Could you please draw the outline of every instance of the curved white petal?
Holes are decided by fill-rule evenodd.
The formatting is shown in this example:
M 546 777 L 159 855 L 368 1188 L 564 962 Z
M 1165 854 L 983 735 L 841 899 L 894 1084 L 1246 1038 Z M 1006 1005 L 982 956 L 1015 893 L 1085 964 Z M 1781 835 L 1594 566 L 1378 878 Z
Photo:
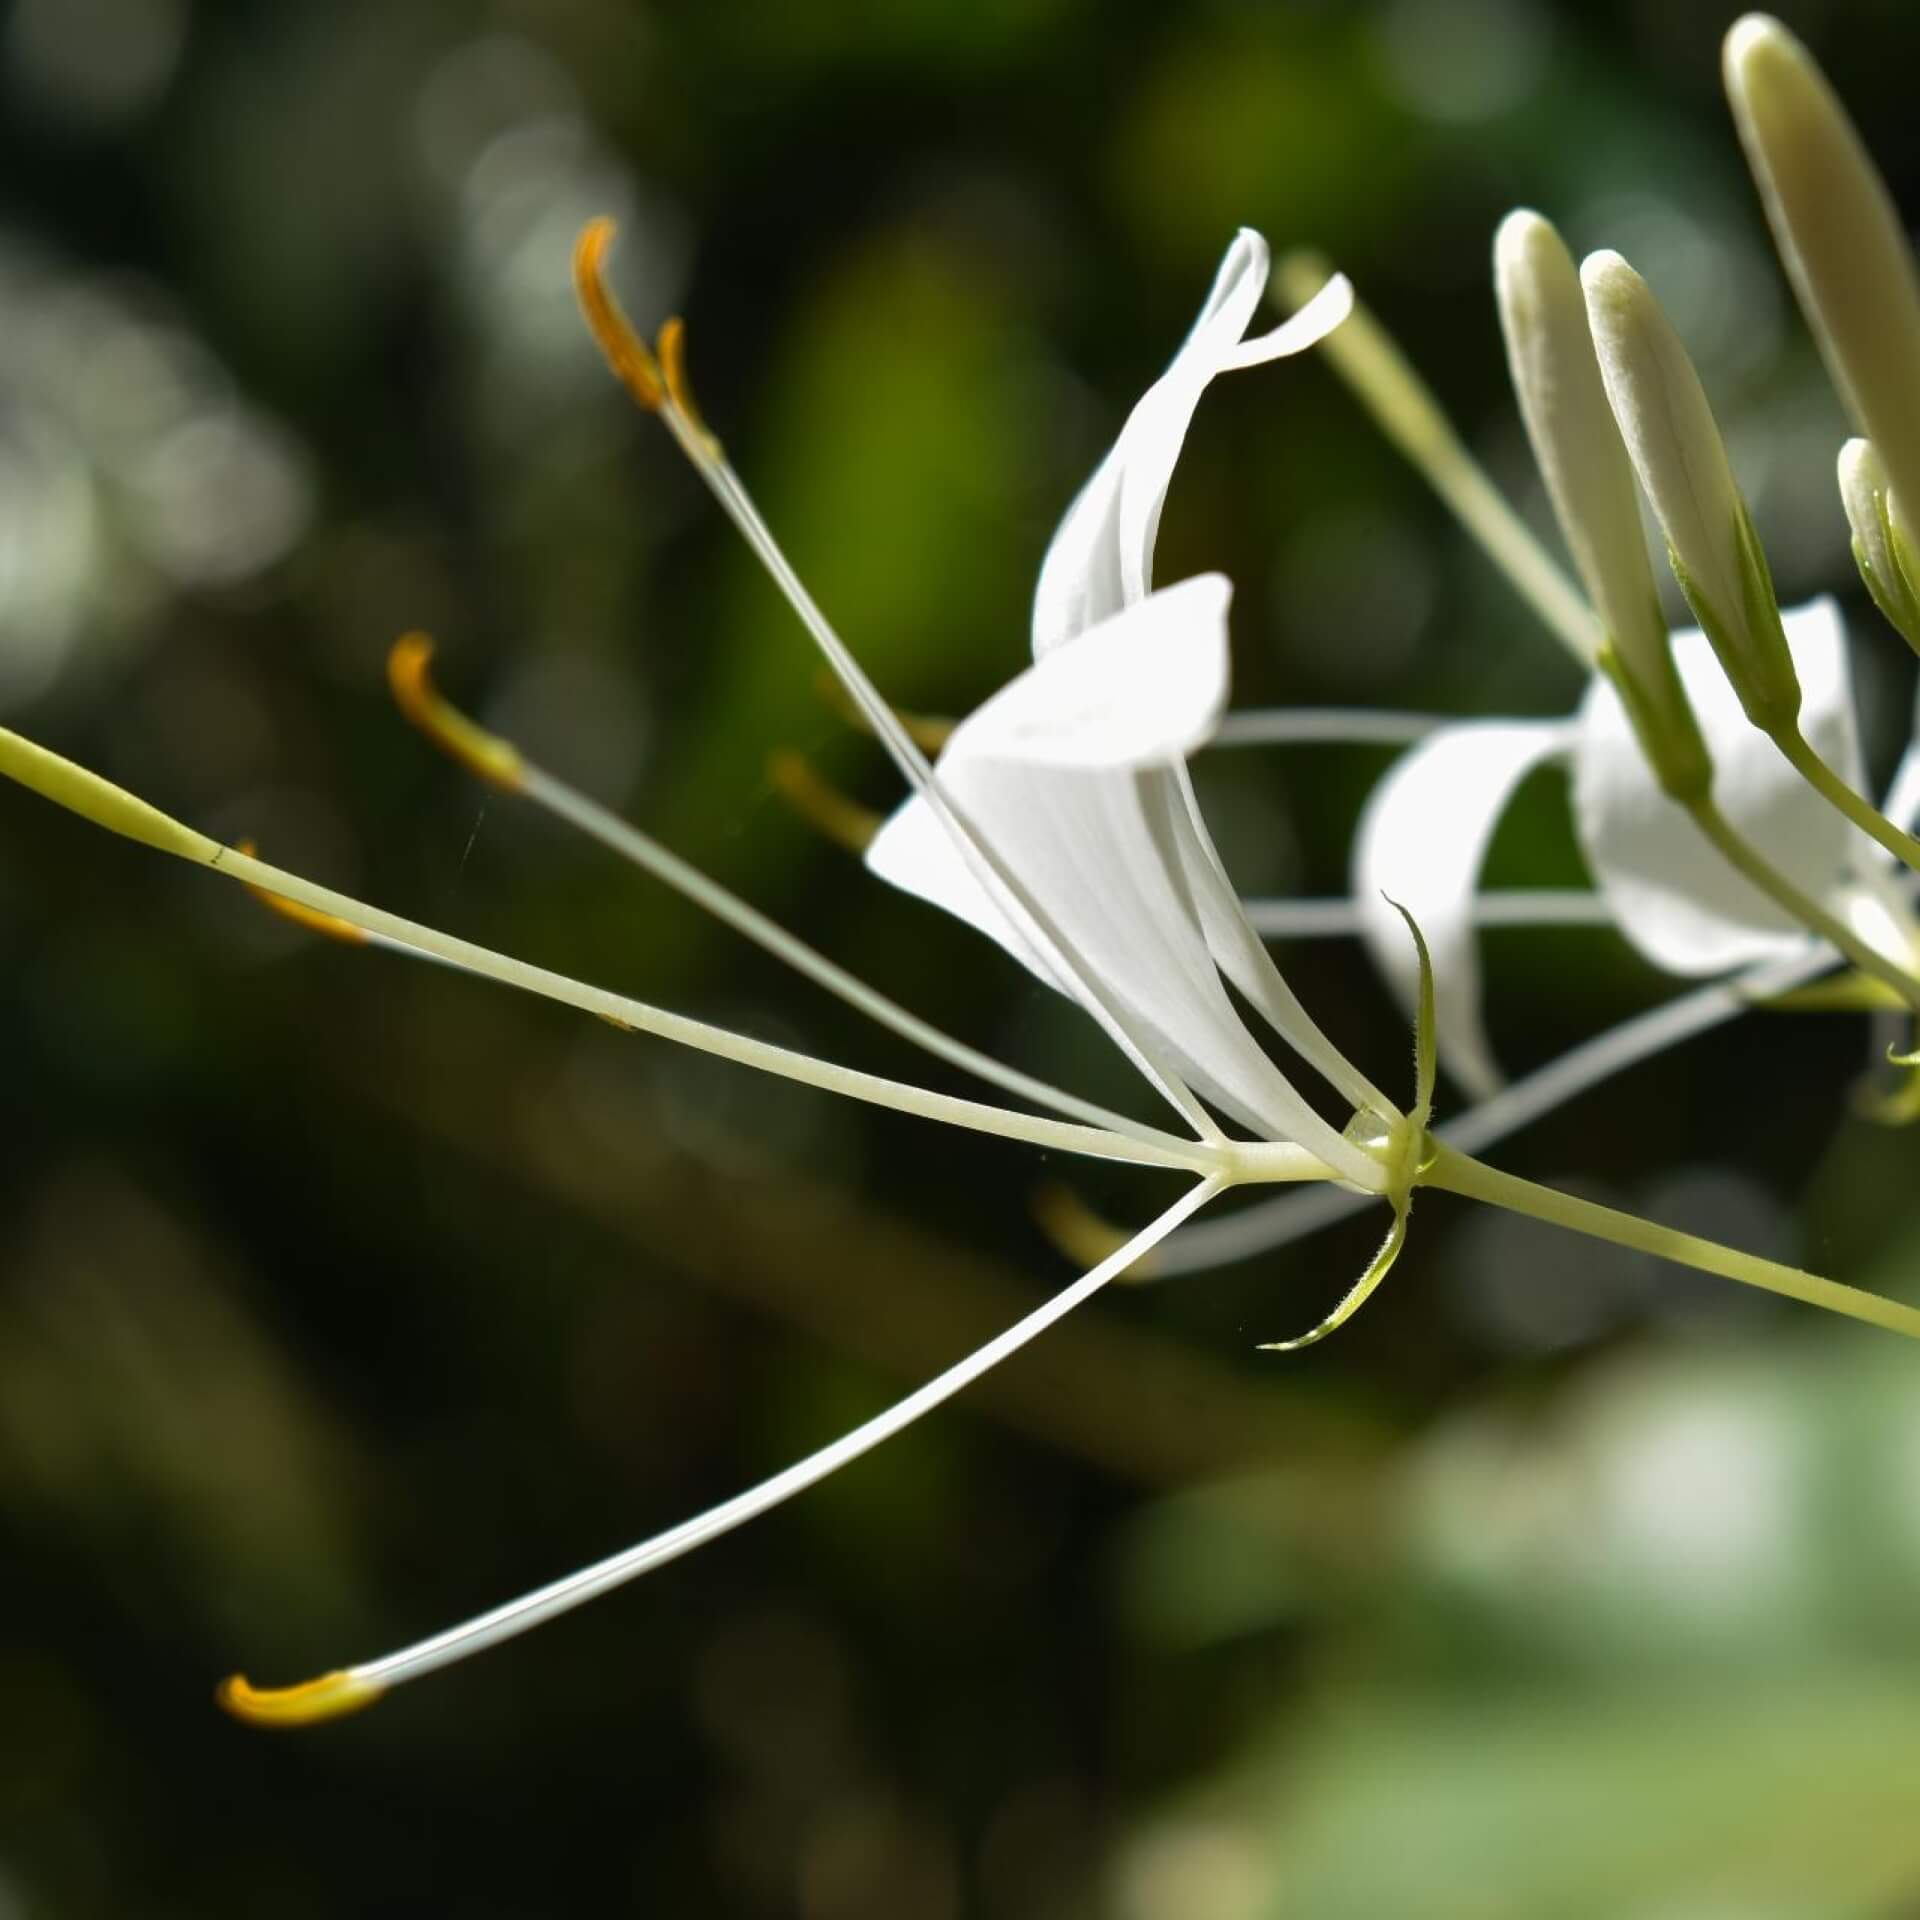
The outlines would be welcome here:
M 1679 975 L 1701 976 L 1789 954 L 1805 940 L 1804 930 L 1726 866 L 1682 810 L 1658 791 L 1611 683 L 1596 675 L 1581 709 L 1574 759 L 1575 820 L 1593 873 L 1623 932 L 1654 963 Z M 1703 634 L 1691 631 L 1675 636 L 1675 659 L 1714 761 L 1714 798 L 1734 825 L 1802 889 L 1832 905 L 1853 871 L 1872 865 L 1859 833 L 1800 779 L 1769 740 L 1747 721 Z M 1804 693 L 1802 722 L 1809 741 L 1848 783 L 1863 790 L 1865 781 L 1842 624 L 1834 601 L 1823 598 L 1784 615 L 1786 635 Z
M 1350 286 L 1339 276 L 1287 323 L 1251 341 L 1242 338 L 1266 288 L 1269 269 L 1268 247 L 1260 235 L 1244 228 L 1230 246 L 1193 328 L 1167 368 L 1137 403 L 1108 454 L 1067 511 L 1046 553 L 1036 588 L 1032 625 L 1033 651 L 1038 658 L 1146 595 L 1150 589 L 1152 554 L 1160 513 L 1184 439 L 1205 387 L 1218 373 L 1304 350 L 1347 316 L 1352 298 Z
M 944 748 L 943 767 L 957 759 L 987 758 L 1066 768 L 1123 769 L 1178 762 L 1209 740 L 1226 706 L 1232 681 L 1226 619 L 1233 589 L 1224 575 L 1206 573 L 1147 596 L 1081 636 L 1081 644 L 1047 654 L 962 721 Z
M 1417 1003 L 1421 969 L 1396 901 L 1422 929 L 1432 957 L 1440 1061 L 1475 1100 L 1489 1098 L 1504 1082 L 1483 1026 L 1474 900 L 1482 864 L 1499 820 L 1519 785 L 1538 767 L 1573 747 L 1575 724 L 1565 721 L 1470 721 L 1442 728 L 1401 757 L 1376 787 L 1363 813 L 1354 843 L 1353 888 L 1363 939 L 1397 996 L 1410 1012 Z
M 1264 1138 L 1295 1140 L 1355 1176 L 1369 1172 L 1362 1156 L 1310 1107 L 1261 1050 L 1227 997 L 1188 884 L 1177 825 L 1181 800 L 1173 765 L 1226 698 L 1225 581 L 1206 576 L 1154 596 L 1088 633 L 1079 645 L 1036 663 L 956 730 L 938 764 L 941 782 L 954 803 L 1047 912 L 1076 961 L 1162 1037 L 1195 1088 Z M 916 797 L 892 815 L 867 852 L 870 870 L 985 931 L 1053 987 L 1064 985 L 980 885 L 925 804 Z

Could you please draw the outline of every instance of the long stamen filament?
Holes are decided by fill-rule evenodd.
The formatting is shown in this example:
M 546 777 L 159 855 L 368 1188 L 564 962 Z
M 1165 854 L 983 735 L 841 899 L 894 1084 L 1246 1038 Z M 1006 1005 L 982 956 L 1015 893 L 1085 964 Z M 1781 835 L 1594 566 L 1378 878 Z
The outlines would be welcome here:
M 1080 961 L 1051 918 L 960 811 L 928 761 L 829 624 L 778 547 L 729 464 L 669 405 L 661 417 L 835 670 L 901 773 L 934 809 L 979 880 L 1016 925 L 1079 989 L 1084 1002 L 1144 1073 L 1203 1139 L 1222 1141 L 1221 1130 L 1154 1041 Z
M 1614 924 L 1614 917 L 1604 897 L 1593 890 L 1513 888 L 1477 893 L 1472 900 L 1472 924 L 1482 928 L 1537 927 L 1602 927 Z M 1293 897 L 1251 898 L 1242 902 L 1248 921 L 1264 938 L 1297 939 L 1357 936 L 1365 929 L 1360 905 L 1350 897 L 1298 898 Z
M 1049 915 L 955 804 L 935 771 L 804 587 L 711 434 L 683 398 L 685 391 L 679 335 L 672 336 L 673 384 L 656 381 L 658 392 L 641 403 L 656 412 L 796 614 L 908 784 L 930 804 L 975 876 L 1019 930 L 1075 987 L 1085 1007 L 1203 1140 L 1224 1144 L 1226 1136 L 1181 1077 L 1149 1030 L 1113 997 L 1094 972 L 1082 963 Z M 583 233 L 575 254 L 576 280 L 590 326 L 623 380 L 621 353 L 630 359 L 639 335 L 621 313 L 604 281 L 604 259 L 611 223 L 595 220 Z
M 524 792 L 531 799 L 670 886 L 756 944 L 888 1030 L 1011 1094 L 1103 1130 L 1183 1153 L 1190 1144 L 1161 1129 L 1145 1125 L 1011 1068 L 932 1026 L 821 955 L 617 815 L 529 763 Z
M 331 1716 L 369 1703 L 387 1690 L 495 1646 L 708 1543 L 812 1486 L 912 1424 L 1025 1345 L 1105 1286 L 1221 1191 L 1226 1180 L 1217 1175 L 1202 1181 L 1104 1260 L 1012 1327 L 882 1413 L 755 1487 L 649 1540 L 402 1650 L 292 1689 L 257 1689 L 243 1681 L 229 1681 L 221 1693 L 222 1702 L 239 1715 L 281 1725 Z
M 493 780 L 548 810 L 674 890 L 838 998 L 910 1042 L 1014 1095 L 1095 1127 L 1183 1152 L 1188 1143 L 1160 1129 L 1149 1127 L 1013 1069 L 940 1031 L 847 972 L 621 817 L 529 760 L 516 746 L 480 726 L 441 695 L 430 674 L 431 645 L 422 635 L 410 635 L 395 645 L 389 671 L 405 714 L 426 736 Z
M 819 1059 L 580 982 L 391 914 L 229 850 L 203 863 L 254 887 L 278 894 L 496 982 L 591 1013 L 618 1026 L 645 1032 L 789 1079 L 875 1105 L 1027 1143 L 1128 1162 L 1210 1172 L 1221 1166 L 1222 1153 L 1208 1143 L 1135 1139 L 1106 1129 L 1052 1120 L 942 1094 Z
M 214 842 L 104 779 L 19 735 L 0 728 L 0 773 L 101 826 L 351 926 L 410 955 L 424 955 L 507 986 L 586 1011 L 617 1026 L 642 1031 L 807 1085 L 886 1108 L 1018 1141 L 1109 1159 L 1248 1179 L 1302 1177 L 1302 1168 L 1321 1164 L 1303 1150 L 1264 1143 L 1155 1141 L 961 1099 L 828 1062 L 595 987 L 387 912 Z
M 1445 716 L 1369 709 L 1279 708 L 1275 709 L 1241 709 L 1224 716 L 1205 748 L 1304 744 L 1409 745 L 1450 722 Z

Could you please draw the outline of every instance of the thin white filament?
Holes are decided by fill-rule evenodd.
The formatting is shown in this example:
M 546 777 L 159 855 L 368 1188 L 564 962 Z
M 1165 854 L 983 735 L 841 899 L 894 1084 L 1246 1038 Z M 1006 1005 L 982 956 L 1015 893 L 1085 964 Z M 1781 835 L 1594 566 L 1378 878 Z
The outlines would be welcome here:
M 408 956 L 428 957 L 505 985 L 759 1070 L 888 1109 L 1010 1139 L 1123 1162 L 1211 1173 L 1233 1158 L 1232 1143 L 1183 1142 L 1166 1135 L 1170 1145 L 957 1098 L 832 1063 L 588 985 L 381 910 L 230 849 L 221 849 L 207 864 L 245 883 L 344 921 Z
M 926 799 L 989 894 L 1044 954 L 1075 982 L 1088 1009 L 1144 1075 L 1205 1141 L 1222 1142 L 1225 1136 L 1149 1033 L 1118 1003 L 1069 945 L 1046 913 L 954 803 L 932 767 L 799 580 L 731 467 L 671 400 L 660 411 L 682 449 L 791 606 L 909 785 Z
M 1379 710 L 1323 708 L 1246 709 L 1225 715 L 1209 743 L 1208 748 L 1308 744 L 1402 745 L 1416 741 L 1451 721 L 1446 716 Z
M 605 807 L 523 759 L 523 793 L 684 896 L 810 980 L 897 1035 L 1010 1094 L 1108 1131 L 1175 1149 L 1186 1145 L 1175 1136 L 1089 1102 L 1001 1063 L 930 1025 L 814 950 L 759 911 Z
M 1613 925 L 1613 917 L 1602 895 L 1586 889 L 1515 889 L 1476 893 L 1473 904 L 1473 924 L 1485 928 L 1534 927 L 1592 927 Z M 1300 939 L 1357 936 L 1363 931 L 1359 906 L 1351 897 L 1321 898 L 1253 898 L 1242 902 L 1250 923 L 1261 936 L 1277 939 Z
M 397 1652 L 350 1669 L 354 1680 L 387 1687 L 411 1680 L 509 1639 L 716 1539 L 819 1482 L 899 1432 L 989 1371 L 1098 1291 L 1223 1189 L 1226 1180 L 1216 1175 L 1201 1182 L 1123 1246 L 1042 1306 L 892 1407 L 758 1485 L 642 1543 Z

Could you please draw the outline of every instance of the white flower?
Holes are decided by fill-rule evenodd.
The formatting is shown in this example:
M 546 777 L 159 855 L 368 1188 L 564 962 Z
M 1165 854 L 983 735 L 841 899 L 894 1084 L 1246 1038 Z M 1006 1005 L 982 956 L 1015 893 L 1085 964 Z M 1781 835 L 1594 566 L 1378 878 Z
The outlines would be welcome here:
M 904 1037 L 1042 1111 L 995 1106 L 840 1067 L 560 976 L 345 897 L 219 844 L 21 736 L 0 730 L 0 772 L 112 830 L 254 886 L 340 936 L 442 963 L 706 1052 L 905 1113 L 1080 1153 L 1187 1172 L 1187 1192 L 1049 1301 L 914 1393 L 746 1492 L 626 1550 L 417 1643 L 291 1689 L 258 1690 L 235 1678 L 221 1697 L 242 1718 L 286 1725 L 333 1716 L 545 1621 L 698 1547 L 809 1487 L 937 1406 L 1125 1271 L 1229 1186 L 1338 1178 L 1390 1202 L 1394 1221 L 1374 1263 L 1306 1341 L 1337 1327 L 1378 1283 L 1403 1242 L 1414 1186 L 1436 1185 L 1920 1336 L 1920 1313 L 1730 1249 L 1718 1248 L 1483 1167 L 1431 1136 L 1435 1015 L 1423 992 L 1416 1022 L 1416 1097 L 1404 1114 L 1378 1094 L 1299 1009 L 1241 911 L 1195 811 L 1180 757 L 1209 737 L 1227 697 L 1226 582 L 1213 575 L 1149 591 L 1158 508 L 1195 403 L 1213 374 L 1305 345 L 1344 310 L 1343 284 L 1306 317 L 1252 343 L 1240 338 L 1267 276 L 1264 244 L 1242 234 L 1192 336 L 1143 401 L 1062 527 L 1036 596 L 1036 663 L 956 731 L 934 771 L 813 602 L 692 405 L 671 324 L 650 351 L 614 307 L 599 271 L 608 231 L 598 224 L 583 237 L 578 264 L 583 305 L 617 375 L 664 422 L 774 579 L 914 791 L 875 862 L 980 925 L 1097 1019 L 1188 1124 L 1187 1138 L 1107 1112 L 950 1039 L 808 948 L 638 831 L 445 704 L 426 677 L 426 647 L 416 636 L 395 648 L 391 673 L 403 710 L 479 775 L 566 818 Z M 1326 1122 L 1267 1058 L 1231 1005 L 1229 980 L 1355 1109 L 1348 1130 Z M 1244 1121 L 1253 1139 L 1229 1138 L 1204 1101 Z
M 1375 903 L 1384 889 L 1420 922 L 1433 956 L 1440 1060 L 1471 1093 L 1485 1098 L 1502 1083 L 1482 1018 L 1475 901 L 1482 861 L 1505 809 L 1529 774 L 1552 764 L 1569 770 L 1578 838 L 1614 925 L 1647 959 L 1674 975 L 1706 978 L 1804 951 L 1807 932 L 1728 867 L 1681 808 L 1660 791 L 1612 683 L 1596 674 L 1576 715 L 1561 721 L 1471 721 L 1440 727 L 1396 762 L 1369 801 L 1355 841 L 1354 887 L 1364 935 L 1378 964 L 1403 998 L 1415 990 L 1391 934 L 1398 916 Z M 1716 767 L 1715 793 L 1726 814 L 1797 884 L 1872 945 L 1904 961 L 1901 898 L 1889 888 L 1887 857 L 1800 780 L 1746 718 L 1703 634 L 1690 630 L 1673 638 L 1676 664 Z M 1803 724 L 1816 747 L 1858 791 L 1866 786 L 1841 619 L 1834 601 L 1823 598 L 1784 615 L 1785 630 L 1804 693 Z M 1883 808 L 1897 822 L 1920 810 L 1920 750 L 1909 748 Z
M 1129 1007 L 1190 1084 L 1260 1137 L 1296 1141 L 1356 1184 L 1377 1185 L 1378 1163 L 1319 1115 L 1256 1045 L 1222 986 L 1222 974 L 1353 1108 L 1391 1119 L 1398 1111 L 1327 1039 L 1289 989 L 1243 913 L 1199 814 L 1182 762 L 1211 736 L 1227 704 L 1227 581 L 1210 575 L 1152 594 L 1152 557 L 1161 506 L 1195 408 L 1212 377 L 1308 347 L 1345 313 L 1351 294 L 1337 280 L 1288 323 L 1251 341 L 1241 338 L 1269 279 L 1266 242 L 1244 230 L 1229 251 L 1195 326 L 1172 362 L 1132 411 L 1115 444 L 1064 518 L 1041 568 L 1033 615 L 1033 665 L 953 733 L 936 766 L 941 782 L 1035 897 L 1044 900 L 1079 967 L 1065 974 L 1018 932 L 923 795 L 912 796 L 887 823 L 867 854 L 875 873 L 983 929 L 1051 985 L 1078 997 L 1074 976 L 1100 978 Z

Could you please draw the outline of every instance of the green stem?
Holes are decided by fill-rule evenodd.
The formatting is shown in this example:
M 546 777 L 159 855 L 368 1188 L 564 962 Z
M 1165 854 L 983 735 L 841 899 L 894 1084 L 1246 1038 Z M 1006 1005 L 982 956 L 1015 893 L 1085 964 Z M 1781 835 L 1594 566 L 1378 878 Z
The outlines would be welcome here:
M 1709 796 L 1688 803 L 1688 810 L 1696 825 L 1731 866 L 1789 915 L 1845 955 L 1855 966 L 1891 988 L 1907 1007 L 1920 1014 L 1920 980 L 1870 946 L 1790 880 L 1728 821 Z
M 1420 1183 L 1494 1205 L 1596 1238 L 1832 1311 L 1909 1337 L 1920 1338 L 1919 1309 L 1713 1242 L 1501 1172 L 1442 1144 L 1434 1143 L 1433 1156 L 1420 1175 Z
M 1795 723 L 1770 734 L 1777 746 L 1799 774 L 1832 806 L 1910 869 L 1920 873 L 1920 841 L 1893 824 L 1837 774 L 1812 746 Z

